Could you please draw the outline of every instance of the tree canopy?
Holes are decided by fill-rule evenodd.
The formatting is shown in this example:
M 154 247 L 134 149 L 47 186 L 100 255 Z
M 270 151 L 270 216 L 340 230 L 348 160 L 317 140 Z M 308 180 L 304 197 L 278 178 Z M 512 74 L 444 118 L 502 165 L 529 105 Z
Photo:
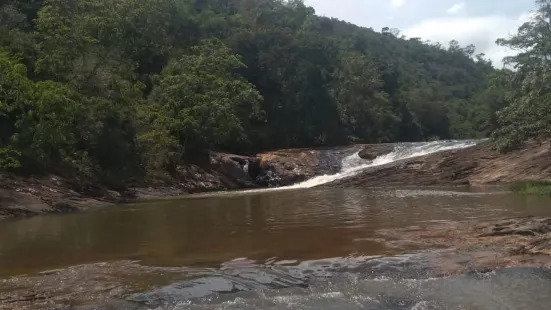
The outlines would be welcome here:
M 279 148 L 326 146 L 358 142 L 385 142 L 486 137 L 500 125 L 497 136 L 511 132 L 508 126 L 517 117 L 525 117 L 521 109 L 507 107 L 497 118 L 494 114 L 512 99 L 525 102 L 519 94 L 504 96 L 510 76 L 530 94 L 533 103 L 542 98 L 541 89 L 548 84 L 538 78 L 546 75 L 548 45 L 527 45 L 548 19 L 545 15 L 522 27 L 518 37 L 500 41 L 504 45 L 527 48 L 526 52 L 509 61 L 518 63 L 519 71 L 496 70 L 472 45 L 463 47 L 455 40 L 446 49 L 440 44 L 402 37 L 396 29 L 384 28 L 379 32 L 335 19 L 316 16 L 314 9 L 297 0 L 2 0 L 0 6 L 0 167 L 30 172 L 51 171 L 82 177 L 96 178 L 116 184 L 160 170 L 168 169 L 188 155 L 198 154 L 207 149 L 249 153 Z M 527 132 L 543 126 L 541 122 L 531 122 Z M 540 1 L 541 7 L 548 7 L 547 1 Z

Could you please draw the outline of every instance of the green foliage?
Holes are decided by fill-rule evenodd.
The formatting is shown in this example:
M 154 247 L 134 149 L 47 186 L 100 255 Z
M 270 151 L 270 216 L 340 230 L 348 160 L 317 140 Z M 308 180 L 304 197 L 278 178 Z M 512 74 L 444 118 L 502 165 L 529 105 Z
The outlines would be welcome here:
M 529 181 L 522 181 L 514 183 L 510 186 L 512 191 L 522 194 L 527 195 L 532 195 L 551 196 L 551 182 L 547 181 L 533 181 L 527 180 Z
M 195 149 L 208 148 L 231 143 L 238 143 L 247 139 L 242 122 L 253 116 L 257 112 L 261 96 L 252 85 L 232 72 L 244 66 L 237 55 L 232 54 L 230 49 L 217 40 L 205 40 L 199 45 L 191 48 L 190 52 L 177 60 L 169 62 L 156 83 L 150 98 L 153 104 L 158 106 L 159 116 L 156 123 L 179 141 L 185 152 L 187 148 Z
M 158 129 L 152 129 L 144 133 L 143 133 L 138 136 L 138 143 L 140 146 L 141 152 L 143 155 L 142 161 L 148 174 L 163 174 L 164 171 L 169 171 L 174 163 L 177 163 L 182 154 L 182 150 L 177 140 L 167 131 L 162 131 Z
M 10 57 L 5 53 L 0 53 L 0 125 L 2 129 L 0 135 L 4 166 L 13 168 L 21 163 L 24 167 L 32 169 L 44 169 L 49 167 L 62 165 L 66 161 L 70 161 L 76 145 L 75 136 L 76 125 L 78 119 L 79 95 L 65 85 L 50 81 L 33 82 L 26 77 L 26 68 L 15 59 Z
M 398 30 L 385 28 L 381 33 L 334 19 L 316 16 L 314 10 L 301 1 L 259 0 L 38 0 L 24 1 L 5 0 L 0 5 L 0 167 L 33 172 L 56 172 L 80 178 L 92 178 L 117 187 L 146 176 L 165 178 L 180 161 L 209 149 L 249 153 L 278 148 L 323 146 L 360 142 L 414 141 L 436 139 L 484 137 L 498 127 L 506 132 L 507 110 L 497 118 L 494 113 L 508 102 L 510 71 L 495 71 L 482 54 L 476 55 L 474 45 L 463 47 L 454 40 L 446 50 L 440 44 L 401 38 Z M 538 88 L 536 80 L 547 73 L 541 71 L 530 88 Z
M 23 156 L 44 166 L 54 165 L 59 163 L 63 152 L 69 152 L 74 149 L 75 143 L 74 131 L 75 121 L 77 119 L 78 103 L 79 97 L 68 87 L 52 81 L 34 82 L 33 91 L 29 100 L 28 112 L 22 114 L 16 125 L 18 129 L 18 133 L 13 136 L 13 143 L 23 150 Z
M 378 142 L 385 142 L 395 140 L 397 125 L 399 118 L 393 113 L 388 94 L 381 91 L 382 83 L 379 72 L 374 63 L 365 56 L 357 52 L 355 53 L 349 53 L 342 56 L 340 65 L 335 71 L 333 75 L 334 84 L 332 88 L 332 94 L 337 106 L 342 126 L 351 131 L 347 134 L 365 141 Z
M 21 164 L 18 158 L 21 156 L 20 152 L 7 148 L 0 148 L 0 168 L 9 169 L 20 168 Z
M 21 153 L 18 149 L 14 149 L 14 138 L 17 137 L 18 127 L 21 127 L 23 121 L 26 116 L 26 108 L 30 103 L 31 96 L 33 92 L 33 84 L 26 76 L 26 68 L 14 58 L 8 55 L 8 53 L 0 51 L 0 167 L 14 168 L 20 166 L 20 158 Z

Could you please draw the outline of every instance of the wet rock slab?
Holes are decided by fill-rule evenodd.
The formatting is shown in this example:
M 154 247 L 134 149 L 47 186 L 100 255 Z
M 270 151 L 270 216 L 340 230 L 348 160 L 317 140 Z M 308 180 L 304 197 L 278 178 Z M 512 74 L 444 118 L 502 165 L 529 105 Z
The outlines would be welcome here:
M 41 274 L 38 279 L 31 277 L 19 277 L 1 283 L 0 296 L 0 309 L 236 309 L 373 309 L 388 310 L 433 309 L 546 309 L 551 299 L 551 270 L 538 268 L 515 268 L 468 271 L 453 275 L 438 275 L 430 268 L 430 256 L 438 253 L 422 253 L 396 256 L 392 258 L 368 258 L 349 261 L 350 265 L 346 267 L 347 259 L 340 259 L 303 263 L 291 267 L 277 269 L 258 266 L 238 267 L 234 269 L 204 270 L 193 277 L 193 271 L 185 268 L 160 268 L 141 266 L 131 262 L 86 265 Z M 284 285 L 278 286 L 275 280 L 284 277 L 296 280 L 296 284 L 286 280 Z M 291 277 L 291 270 L 300 270 L 302 276 Z
M 551 218 L 543 217 L 523 217 L 485 222 L 477 221 L 440 223 L 422 227 L 413 227 L 404 229 L 379 231 L 380 238 L 386 239 L 389 244 L 401 244 L 414 241 L 418 246 L 447 249 L 434 257 L 434 262 L 439 262 L 443 273 L 456 273 L 468 270 L 479 270 L 521 266 L 526 267 L 551 268 Z

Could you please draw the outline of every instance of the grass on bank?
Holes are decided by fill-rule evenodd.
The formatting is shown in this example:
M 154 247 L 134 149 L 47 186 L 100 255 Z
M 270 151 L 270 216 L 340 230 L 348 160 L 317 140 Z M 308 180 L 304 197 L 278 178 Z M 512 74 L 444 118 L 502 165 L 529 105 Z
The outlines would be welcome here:
M 551 196 L 551 181 L 520 181 L 512 184 L 510 188 L 514 192 L 527 195 L 532 195 Z

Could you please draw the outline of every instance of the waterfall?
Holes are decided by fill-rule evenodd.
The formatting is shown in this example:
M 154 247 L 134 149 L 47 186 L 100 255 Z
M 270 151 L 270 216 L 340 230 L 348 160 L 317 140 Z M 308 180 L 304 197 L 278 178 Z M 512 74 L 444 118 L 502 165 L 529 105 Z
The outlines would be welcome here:
M 430 154 L 441 151 L 465 148 L 475 145 L 478 141 L 469 140 L 455 141 L 438 141 L 418 143 L 410 143 L 398 144 L 392 152 L 378 157 L 371 161 L 361 159 L 357 152 L 342 159 L 340 172 L 335 174 L 318 176 L 297 184 L 279 188 L 309 188 L 332 182 L 333 181 L 342 179 L 354 176 L 366 169 L 373 167 L 379 166 L 397 161 Z
M 338 180 L 354 176 L 369 168 L 383 165 L 402 160 L 430 154 L 442 151 L 465 148 L 476 145 L 481 140 L 450 140 L 446 141 L 440 141 L 409 143 L 397 143 L 393 151 L 387 154 L 379 156 L 371 161 L 359 157 L 359 151 L 343 158 L 341 162 L 341 168 L 339 173 L 317 176 L 297 184 L 273 188 L 267 188 L 238 191 L 210 193 L 196 195 L 194 196 L 231 195 L 237 195 L 249 193 L 257 193 L 275 191 L 310 188 L 318 186 Z

